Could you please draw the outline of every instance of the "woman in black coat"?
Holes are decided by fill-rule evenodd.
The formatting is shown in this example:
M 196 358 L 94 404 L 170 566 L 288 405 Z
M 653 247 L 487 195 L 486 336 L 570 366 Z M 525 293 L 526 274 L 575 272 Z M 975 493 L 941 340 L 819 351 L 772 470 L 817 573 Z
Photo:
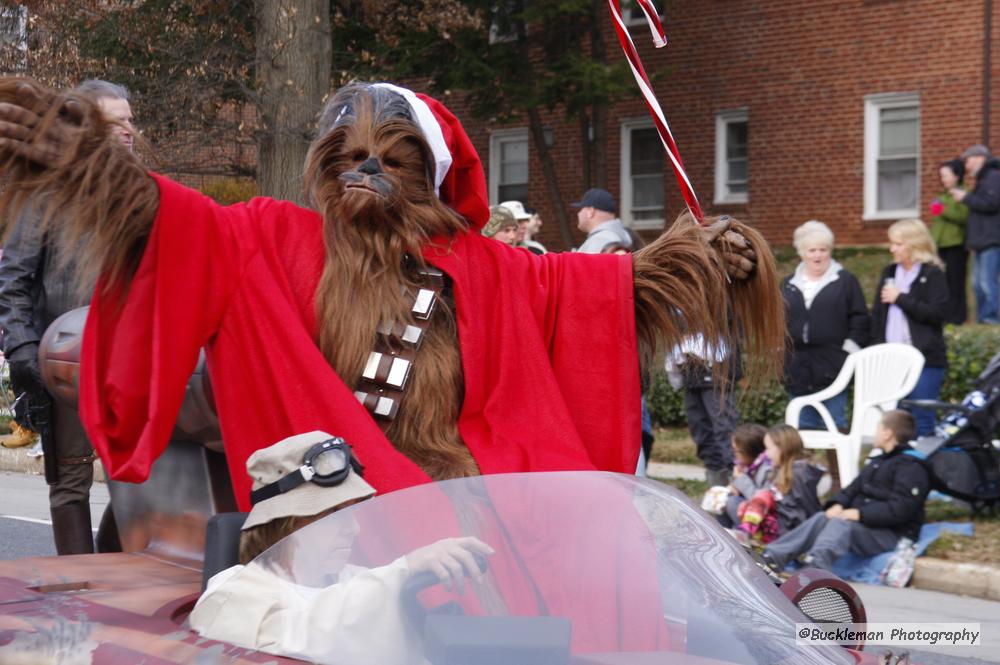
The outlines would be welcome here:
M 893 224 L 888 231 L 891 252 L 895 262 L 883 270 L 872 308 L 873 341 L 911 344 L 924 354 L 925 365 L 916 385 L 908 399 L 939 399 L 947 361 L 943 327 L 949 301 L 949 291 L 942 263 L 936 252 L 932 239 L 924 223 L 919 220 L 903 220 Z M 918 436 L 934 433 L 935 411 L 916 408 L 913 412 Z
M 812 220 L 806 222 L 794 231 L 793 241 L 801 261 L 795 272 L 782 282 L 782 293 L 786 308 L 786 321 L 791 344 L 787 358 L 784 385 L 792 397 L 814 393 L 830 385 L 839 373 L 848 354 L 868 344 L 870 323 L 866 302 L 857 279 L 832 258 L 834 235 L 823 222 Z M 846 409 L 847 395 L 846 391 L 824 402 L 838 428 L 847 429 Z M 803 409 L 798 425 L 800 429 L 827 429 L 818 413 L 812 408 Z

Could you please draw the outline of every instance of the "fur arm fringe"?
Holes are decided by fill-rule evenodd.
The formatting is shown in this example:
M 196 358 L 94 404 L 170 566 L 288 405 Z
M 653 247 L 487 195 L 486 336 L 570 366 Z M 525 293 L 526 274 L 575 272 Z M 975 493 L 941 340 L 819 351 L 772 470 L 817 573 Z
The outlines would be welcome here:
M 38 99 L 29 101 L 40 117 L 32 129 L 32 141 L 36 146 L 56 135 L 57 156 L 44 166 L 14 154 L 2 153 L 0 166 L 4 187 L 0 200 L 0 222 L 5 237 L 12 221 L 18 219 L 23 208 L 29 204 L 38 214 L 43 232 L 50 238 L 64 263 L 74 259 L 80 273 L 80 289 L 86 291 L 101 277 L 107 291 L 127 286 L 139 263 L 158 207 L 159 194 L 155 183 L 137 157 L 122 146 L 111 134 L 112 125 L 94 102 L 78 95 L 60 94 L 33 81 L 5 78 L 0 80 L 0 101 L 25 106 L 24 83 L 30 85 Z M 73 114 L 66 113 L 68 99 L 72 105 Z
M 741 342 L 744 350 L 744 375 L 750 386 L 759 386 L 781 375 L 786 336 L 783 304 L 774 260 L 767 243 L 755 229 L 734 220 L 731 229 L 746 237 L 757 256 L 756 268 L 748 279 L 729 281 L 719 253 L 724 236 L 710 246 L 705 242 L 701 229 L 688 214 L 684 214 L 659 238 L 633 255 L 636 322 L 641 364 L 644 377 L 651 368 L 658 350 L 668 350 L 688 335 L 701 334 L 708 348 L 736 348 Z M 718 378 L 730 375 L 725 363 L 713 365 L 713 373 Z

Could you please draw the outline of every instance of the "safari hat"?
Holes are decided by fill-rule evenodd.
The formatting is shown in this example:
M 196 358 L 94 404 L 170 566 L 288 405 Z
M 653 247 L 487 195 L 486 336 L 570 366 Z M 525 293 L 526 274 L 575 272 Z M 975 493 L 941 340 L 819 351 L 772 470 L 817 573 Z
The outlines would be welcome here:
M 351 468 L 341 484 L 334 486 L 323 486 L 307 481 L 287 491 L 258 502 L 252 508 L 242 527 L 243 530 L 270 522 L 275 519 L 294 516 L 307 517 L 319 514 L 349 501 L 371 497 L 377 492 Z M 315 431 L 288 437 L 266 448 L 255 451 L 247 461 L 247 471 L 253 481 L 252 490 L 258 490 L 294 473 L 303 466 L 304 457 L 314 446 L 335 437 L 325 432 Z

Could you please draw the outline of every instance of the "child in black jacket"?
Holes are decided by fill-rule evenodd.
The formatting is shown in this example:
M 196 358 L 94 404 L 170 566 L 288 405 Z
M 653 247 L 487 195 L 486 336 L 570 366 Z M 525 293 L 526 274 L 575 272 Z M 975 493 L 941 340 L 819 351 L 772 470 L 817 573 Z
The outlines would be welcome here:
M 875 446 L 883 451 L 882 455 L 872 459 L 855 480 L 827 503 L 825 512 L 817 513 L 795 528 L 769 544 L 764 553 L 764 559 L 781 570 L 788 562 L 805 553 L 804 564 L 830 570 L 835 560 L 848 553 L 870 556 L 894 549 L 898 540 L 904 536 L 916 541 L 924 518 L 923 506 L 929 489 L 929 475 L 923 461 L 914 455 L 908 443 L 916 434 L 913 417 L 905 411 L 895 410 L 884 414 L 875 433 Z

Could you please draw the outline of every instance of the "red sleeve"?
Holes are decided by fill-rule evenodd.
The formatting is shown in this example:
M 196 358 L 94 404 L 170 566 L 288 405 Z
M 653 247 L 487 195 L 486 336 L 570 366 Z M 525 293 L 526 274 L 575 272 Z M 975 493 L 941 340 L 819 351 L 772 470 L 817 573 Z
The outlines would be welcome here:
M 547 287 L 542 325 L 554 374 L 591 460 L 597 469 L 628 473 L 635 471 L 641 444 L 641 397 L 635 321 L 631 257 L 608 254 L 597 255 L 573 253 L 552 254 Z
M 217 330 L 228 302 L 240 282 L 242 270 L 259 247 L 249 205 L 222 207 L 203 195 L 163 177 L 153 175 L 160 190 L 160 204 L 141 263 L 122 301 L 120 294 L 102 294 L 98 286 L 91 304 L 83 340 L 80 382 L 80 415 L 89 436 L 112 478 L 138 483 L 146 479 L 152 464 L 166 446 L 200 350 Z

